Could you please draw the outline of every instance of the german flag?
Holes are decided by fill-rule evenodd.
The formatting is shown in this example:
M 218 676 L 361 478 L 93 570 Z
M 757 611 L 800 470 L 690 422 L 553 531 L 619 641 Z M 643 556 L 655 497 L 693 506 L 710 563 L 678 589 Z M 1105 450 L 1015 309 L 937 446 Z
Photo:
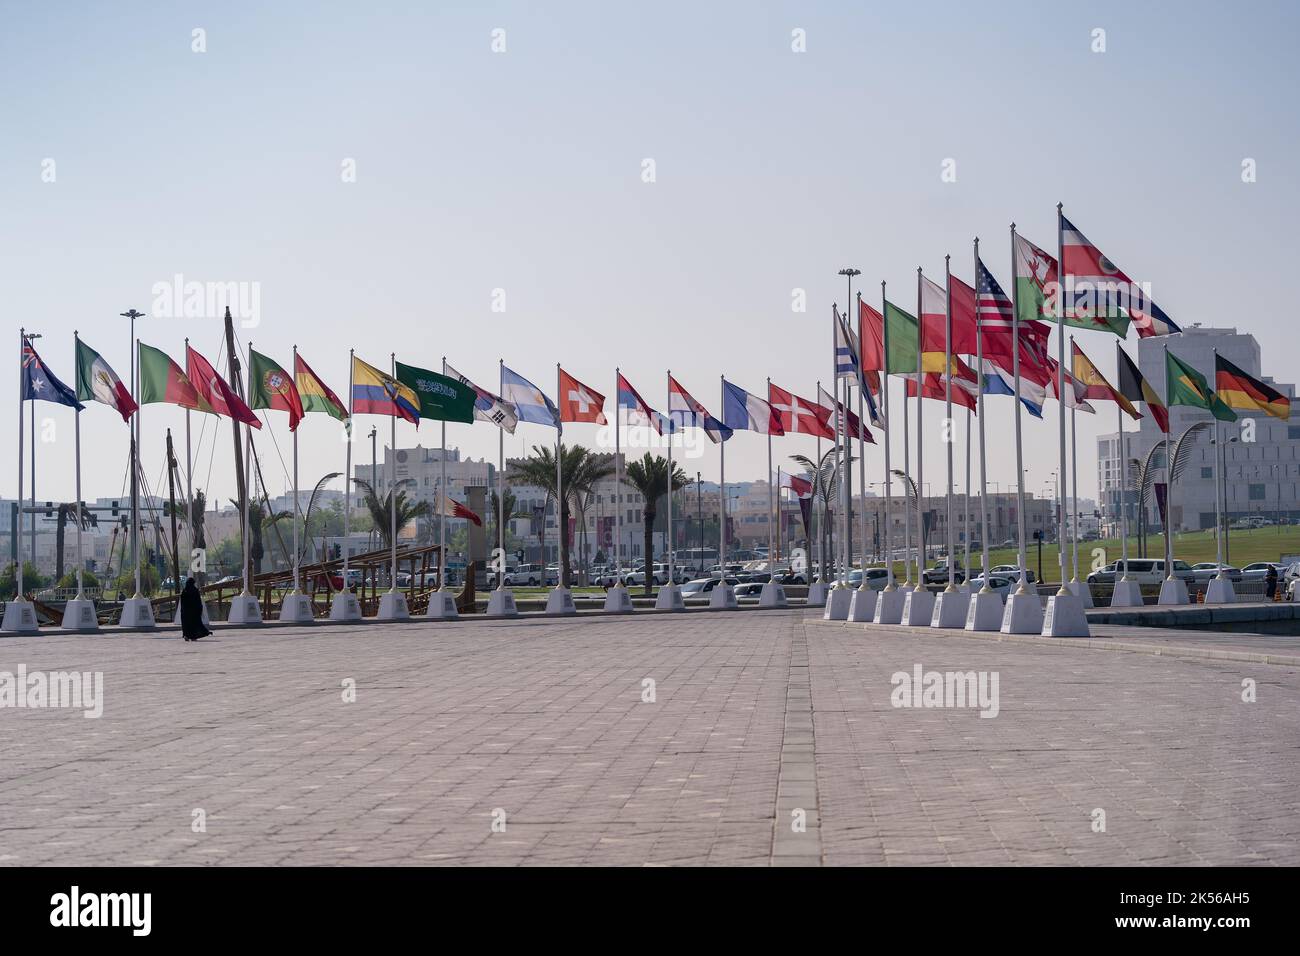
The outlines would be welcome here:
M 1117 344 L 1117 391 L 1131 402 L 1144 402 L 1161 430 L 1168 433 L 1168 411 L 1156 392 L 1147 381 L 1122 348 Z
M 1216 354 L 1216 391 L 1225 404 L 1234 409 L 1253 411 L 1262 411 L 1269 415 L 1284 421 L 1289 420 L 1290 402 L 1288 398 L 1264 383 L 1254 378 L 1221 356 Z

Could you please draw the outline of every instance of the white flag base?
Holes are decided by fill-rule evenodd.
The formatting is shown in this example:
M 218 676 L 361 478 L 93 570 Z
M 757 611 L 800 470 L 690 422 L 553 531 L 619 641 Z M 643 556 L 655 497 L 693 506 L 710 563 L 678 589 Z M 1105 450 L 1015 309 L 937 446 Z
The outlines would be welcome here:
M 548 595 L 546 607 L 546 615 L 565 616 L 577 614 L 570 588 L 557 586 Z
M 331 600 L 330 620 L 338 622 L 343 621 L 360 621 L 362 617 L 359 601 L 355 593 L 348 591 L 342 591 L 334 594 Z
M 821 607 L 825 605 L 829 589 L 828 585 L 823 582 L 818 581 L 813 583 L 808 586 L 808 590 L 806 604 L 810 607 Z
M 939 594 L 935 601 L 930 622 L 930 627 L 937 628 L 963 629 L 965 625 L 971 596 L 955 588 L 951 591 L 945 590 Z
M 760 593 L 759 607 L 784 608 L 788 606 L 786 595 L 783 587 L 779 582 L 769 581 L 764 583 Z
M 1022 593 L 1018 591 L 1012 592 L 1007 599 L 1000 629 L 1001 634 L 1041 634 L 1043 627 L 1043 610 L 1041 600 L 1035 587 L 1029 587 Z
M 933 614 L 935 601 L 934 595 L 923 587 L 918 587 L 906 595 L 904 603 L 901 623 L 905 625 L 923 627 L 930 626 Z
M 719 610 L 737 609 L 737 604 L 734 587 L 724 582 L 720 582 L 710 593 L 710 609 Z
M 1235 590 L 1230 579 L 1216 576 L 1209 581 L 1204 603 L 1209 604 L 1231 604 L 1236 602 Z
M 853 590 L 853 595 L 850 603 L 847 620 L 859 623 L 865 623 L 873 620 L 877 601 L 877 591 L 865 585 Z
M 659 589 L 655 606 L 657 610 L 684 611 L 685 607 L 679 586 L 669 582 Z M 616 587 L 611 589 L 606 601 L 606 609 L 610 611 L 610 605 L 615 602 L 614 592 L 622 591 L 622 600 L 626 606 L 616 609 L 621 613 L 631 612 L 633 608 L 630 596 L 625 587 Z
M 459 616 L 455 600 L 455 595 L 451 592 L 441 588 L 429 595 L 428 606 L 424 618 L 438 620 L 457 620 Z
M 491 592 L 486 612 L 486 617 L 511 618 L 517 617 L 518 613 L 514 593 L 509 587 L 499 587 Z
M 1083 604 L 1079 597 L 1067 591 L 1067 593 L 1059 593 L 1050 597 L 1046 608 L 1041 636 L 1048 637 L 1089 637 L 1090 632 Z
M 211 623 L 206 602 L 203 602 L 201 620 L 205 627 L 210 627 Z M 178 624 L 182 624 L 180 601 L 178 597 L 173 623 Z
M 969 596 L 972 592 L 970 585 L 964 581 L 956 585 L 956 589 L 958 592 Z
M 1122 580 L 1115 582 L 1109 607 L 1140 607 L 1144 605 L 1144 600 L 1138 582 L 1131 580 Z
M 314 623 L 315 617 L 310 596 L 296 591 L 290 591 L 283 596 L 278 617 L 279 621 L 305 624 Z
M 126 600 L 123 605 L 120 621 L 120 626 L 125 628 L 144 629 L 154 629 L 156 624 L 151 603 L 148 599 L 141 596 L 136 596 Z
M 33 603 L 29 601 L 17 600 L 6 601 L 4 612 L 3 622 L 0 628 L 4 633 L 37 633 L 39 629 Z
M 1082 604 L 1085 609 L 1095 607 L 1090 589 L 1086 582 L 1083 582 L 1076 579 L 1068 583 L 1067 587 L 1081 600 Z
M 1000 630 L 1004 611 L 1002 599 L 996 592 L 980 590 L 970 596 L 964 630 L 972 631 L 995 632 Z
M 900 589 L 896 588 L 892 590 L 882 590 L 877 597 L 873 623 L 891 625 L 901 623 L 906 594 Z
M 912 592 L 917 587 L 909 582 L 897 585 L 897 590 L 901 593 L 905 595 Z
M 69 631 L 91 632 L 99 630 L 94 601 L 84 598 L 73 598 L 66 602 L 63 615 L 62 630 Z
M 845 585 L 837 584 L 829 591 L 822 620 L 835 621 L 844 621 L 848 620 L 849 607 L 852 601 L 853 589 Z
M 1189 605 L 1189 597 L 1185 582 L 1177 578 L 1166 578 L 1161 587 L 1157 604 L 1162 605 Z
M 260 603 L 254 595 L 246 591 L 232 598 L 227 620 L 230 624 L 253 625 L 262 623 L 262 617 Z
M 394 589 L 383 593 L 380 598 L 380 602 L 376 619 L 380 621 L 401 621 L 410 619 L 409 607 L 404 593 Z

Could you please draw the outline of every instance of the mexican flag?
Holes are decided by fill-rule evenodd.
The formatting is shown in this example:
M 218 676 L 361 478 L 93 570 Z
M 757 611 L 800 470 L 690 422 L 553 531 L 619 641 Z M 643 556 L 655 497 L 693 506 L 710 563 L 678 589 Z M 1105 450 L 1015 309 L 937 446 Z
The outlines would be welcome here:
M 885 357 L 887 374 L 915 375 L 917 369 L 918 325 L 916 318 L 886 300 L 885 305 L 886 343 L 889 351 Z
M 293 378 L 274 360 L 250 348 L 249 404 L 252 409 L 274 409 L 288 412 L 290 430 L 294 431 L 303 416 L 304 409 Z
M 76 342 L 76 394 L 79 401 L 94 400 L 114 407 L 126 422 L 139 407 L 122 381 L 97 352 L 87 346 L 78 338 Z
M 138 354 L 140 385 L 140 404 L 161 403 L 175 404 L 185 408 L 213 414 L 213 409 L 201 396 L 181 368 L 162 351 L 138 342 Z
M 1173 353 L 1166 350 L 1167 406 L 1184 405 L 1205 409 L 1217 419 L 1224 421 L 1235 421 L 1238 417 L 1209 386 L 1205 377 L 1195 369 L 1176 357 Z

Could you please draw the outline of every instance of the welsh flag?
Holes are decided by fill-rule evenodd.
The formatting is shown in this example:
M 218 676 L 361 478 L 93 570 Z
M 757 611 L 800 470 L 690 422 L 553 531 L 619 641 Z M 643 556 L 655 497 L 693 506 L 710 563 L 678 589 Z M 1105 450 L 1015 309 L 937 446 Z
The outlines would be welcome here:
M 1056 259 L 1031 242 L 1016 233 L 1014 247 L 1013 278 L 1016 288 L 1019 319 L 1022 324 L 1044 320 L 1054 323 L 1056 318 L 1055 310 L 1058 299 L 1058 268 Z
M 190 380 L 211 411 L 234 419 L 255 428 L 261 429 L 261 422 L 252 411 L 220 376 L 208 361 L 190 346 L 187 351 L 187 369 Z
M 139 391 L 140 404 L 165 403 L 212 414 L 214 409 L 202 396 L 178 365 L 160 350 L 138 341 L 138 355 L 140 386 Z
M 249 404 L 252 409 L 273 409 L 288 412 L 290 431 L 294 431 L 305 412 L 293 378 L 271 358 L 250 349 Z
M 139 407 L 112 368 L 103 360 L 101 356 L 78 338 L 76 342 L 76 396 L 79 401 L 95 400 L 115 408 L 126 422 L 130 417 Z

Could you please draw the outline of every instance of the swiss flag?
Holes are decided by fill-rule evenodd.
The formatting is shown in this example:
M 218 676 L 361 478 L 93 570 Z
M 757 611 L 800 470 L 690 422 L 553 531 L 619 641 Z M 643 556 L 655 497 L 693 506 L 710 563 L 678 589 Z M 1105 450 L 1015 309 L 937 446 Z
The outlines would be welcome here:
M 605 399 L 603 395 L 578 381 L 560 368 L 558 401 L 561 422 L 580 422 L 604 425 L 608 422 L 602 411 Z
M 261 422 L 253 412 L 219 375 L 208 361 L 191 347 L 187 347 L 187 366 L 186 375 L 198 393 L 211 407 L 215 413 L 229 417 L 258 429 L 262 427 Z
M 814 435 L 831 440 L 836 436 L 830 422 L 832 410 L 812 401 L 798 397 L 787 391 L 769 383 L 769 391 L 768 402 L 778 415 L 784 433 L 800 433 Z

